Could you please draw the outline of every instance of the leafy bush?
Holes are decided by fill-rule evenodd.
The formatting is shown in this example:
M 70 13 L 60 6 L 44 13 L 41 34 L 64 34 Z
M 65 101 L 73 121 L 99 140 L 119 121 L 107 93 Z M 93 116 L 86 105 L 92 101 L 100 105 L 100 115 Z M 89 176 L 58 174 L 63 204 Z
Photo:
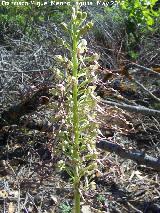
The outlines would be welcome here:
M 30 4 L 22 6 L 12 5 L 11 4 L 7 6 L 1 5 L 0 8 L 0 13 L 1 33 L 1 35 L 4 30 L 4 33 L 11 28 L 13 31 L 13 25 L 17 25 L 17 29 L 21 30 L 25 35 L 26 32 L 29 36 L 30 35 L 36 30 L 35 27 L 36 25 L 40 25 L 50 21 L 57 23 L 61 23 L 70 13 L 70 9 L 68 6 L 64 5 L 60 7 L 56 6 L 49 6 L 49 5 L 38 7 L 40 6 Z M 39 3 L 44 3 L 42 2 L 44 1 L 40 0 Z

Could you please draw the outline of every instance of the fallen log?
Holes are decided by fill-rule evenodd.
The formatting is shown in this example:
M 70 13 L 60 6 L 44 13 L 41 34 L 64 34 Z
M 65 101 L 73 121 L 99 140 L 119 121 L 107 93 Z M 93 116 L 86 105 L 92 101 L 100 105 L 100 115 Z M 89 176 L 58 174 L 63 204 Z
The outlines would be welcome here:
M 32 119 L 26 120 L 28 119 L 23 119 L 20 121 L 20 125 L 24 128 L 26 128 L 30 130 L 37 130 L 43 132 L 53 133 L 54 131 L 58 130 L 60 125 L 58 123 L 54 123 L 54 124 L 48 121 L 39 120 L 39 121 Z
M 46 104 L 46 102 L 44 102 L 44 98 L 43 97 L 47 98 L 46 99 L 50 97 L 49 92 L 49 88 L 47 87 L 43 87 L 39 89 L 32 95 L 31 95 L 27 98 L 26 98 L 21 102 L 17 104 L 12 106 L 9 108 L 3 111 L 0 116 L 0 129 L 5 126 L 13 125 L 18 124 L 19 124 L 20 120 L 21 117 L 25 115 L 33 112 L 37 110 L 37 108 L 41 105 Z
M 130 159 L 136 162 L 140 165 L 147 165 L 145 166 L 150 167 L 160 172 L 160 159 L 155 158 L 146 154 L 146 153 L 138 151 L 132 150 L 127 150 L 121 147 L 120 145 L 103 140 L 103 141 L 98 142 L 96 143 L 96 147 L 109 152 L 112 152 L 118 155 L 123 158 L 128 159 Z

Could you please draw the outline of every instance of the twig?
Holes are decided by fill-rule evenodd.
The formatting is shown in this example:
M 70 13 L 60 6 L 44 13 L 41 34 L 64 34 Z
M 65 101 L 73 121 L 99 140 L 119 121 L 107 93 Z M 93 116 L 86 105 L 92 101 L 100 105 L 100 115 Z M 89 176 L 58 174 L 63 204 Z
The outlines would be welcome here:
M 143 213 L 143 212 L 135 207 L 129 202 L 127 202 L 127 205 L 131 208 L 137 213 Z
M 160 102 L 160 99 L 157 97 L 152 93 L 142 84 L 136 80 L 134 79 L 132 79 L 133 81 L 145 91 L 154 99 L 159 102 Z
M 38 70 L 34 70 L 22 71 L 24 70 L 20 71 L 21 70 L 17 71 L 19 70 L 15 71 L 7 70 L 0 69 L 0 72 L 4 72 L 13 73 L 25 73 L 38 72 L 46 72 L 50 70 L 48 69 Z
M 21 208 L 20 207 L 21 193 L 20 185 L 18 181 L 18 192 L 17 205 L 17 212 L 20 213 Z

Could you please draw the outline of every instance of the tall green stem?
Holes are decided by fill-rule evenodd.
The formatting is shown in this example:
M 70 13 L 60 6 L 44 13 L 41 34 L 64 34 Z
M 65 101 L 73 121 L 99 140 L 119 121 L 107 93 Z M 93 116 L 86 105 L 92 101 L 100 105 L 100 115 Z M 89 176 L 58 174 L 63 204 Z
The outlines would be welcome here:
M 80 198 L 81 200 L 80 188 L 81 178 L 89 172 L 92 173 L 93 168 L 96 166 L 92 164 L 88 165 L 87 162 L 95 159 L 95 153 L 91 150 L 92 144 L 95 138 L 95 130 L 96 126 L 88 119 L 88 115 L 91 109 L 91 114 L 94 118 L 94 102 L 91 98 L 90 94 L 93 89 L 89 92 L 88 83 L 91 81 L 92 77 L 90 70 L 90 66 L 88 62 L 95 62 L 94 56 L 91 61 L 86 62 L 87 66 L 82 62 L 84 56 L 82 55 L 87 49 L 87 41 L 81 37 L 93 26 L 92 22 L 82 25 L 87 17 L 86 13 L 80 11 L 78 6 L 74 0 L 72 0 L 73 4 L 72 19 L 68 26 L 66 23 L 62 23 L 62 26 L 65 32 L 68 32 L 72 42 L 72 45 L 62 39 L 62 43 L 71 53 L 71 64 L 69 59 L 68 62 L 68 72 L 72 67 L 72 74 L 68 73 L 68 78 L 66 78 L 67 85 L 66 90 L 66 95 L 69 94 L 67 101 L 68 111 L 66 118 L 66 124 L 68 124 L 68 120 L 70 125 L 66 125 L 66 130 L 68 130 L 68 133 L 64 132 L 65 143 L 62 144 L 63 149 L 67 157 L 70 166 L 67 165 L 67 162 L 61 164 L 61 168 L 66 168 L 73 181 L 74 195 L 74 204 L 73 213 L 80 213 Z M 57 60 L 64 64 L 66 69 L 66 58 L 61 56 L 57 56 Z M 84 82 L 78 83 L 80 73 L 84 78 Z M 70 87 L 72 84 L 72 96 L 70 96 Z M 84 93 L 85 95 L 80 96 L 80 102 L 78 99 L 79 95 Z M 83 102 L 85 109 L 83 114 L 83 111 Z M 82 142 L 82 137 L 84 144 L 80 145 Z M 89 130 L 91 135 L 87 134 Z M 82 87 L 81 88 L 81 83 L 84 83 Z M 94 132 L 90 131 L 92 128 Z M 84 71 L 82 67 L 85 67 Z M 87 154 L 85 157 L 85 152 Z M 78 69 L 81 67 L 81 70 Z M 84 89 L 87 88 L 87 91 Z M 90 139 L 93 138 L 93 141 Z M 72 144 L 71 142 L 72 137 Z M 86 183 L 87 186 L 87 180 Z
M 79 188 L 80 184 L 79 169 L 79 157 L 80 159 L 79 152 L 79 124 L 78 105 L 78 65 L 77 48 L 78 44 L 76 32 L 77 30 L 75 25 L 73 21 L 72 36 L 73 45 L 72 50 L 72 54 L 73 72 L 72 70 L 73 78 L 73 123 L 74 141 L 74 146 L 73 154 L 75 166 L 74 175 L 74 213 L 80 213 L 80 195 Z

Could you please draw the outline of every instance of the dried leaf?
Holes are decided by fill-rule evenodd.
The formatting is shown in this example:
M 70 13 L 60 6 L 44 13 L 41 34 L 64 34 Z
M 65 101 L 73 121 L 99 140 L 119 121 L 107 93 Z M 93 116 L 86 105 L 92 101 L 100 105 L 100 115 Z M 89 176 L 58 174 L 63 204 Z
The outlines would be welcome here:
M 56 205 L 58 202 L 58 200 L 56 196 L 55 195 L 51 195 L 51 198 Z
M 8 213 L 14 213 L 15 211 L 15 206 L 12 201 L 11 203 L 10 201 L 8 209 Z
M 4 190 L 0 190 L 0 197 L 3 198 L 3 199 L 8 197 L 8 192 L 7 192 Z
M 88 205 L 83 205 L 82 208 L 82 213 L 92 213 L 91 210 L 90 206 Z

